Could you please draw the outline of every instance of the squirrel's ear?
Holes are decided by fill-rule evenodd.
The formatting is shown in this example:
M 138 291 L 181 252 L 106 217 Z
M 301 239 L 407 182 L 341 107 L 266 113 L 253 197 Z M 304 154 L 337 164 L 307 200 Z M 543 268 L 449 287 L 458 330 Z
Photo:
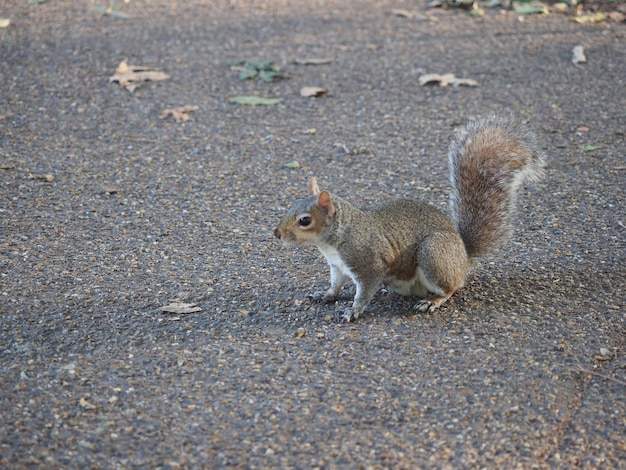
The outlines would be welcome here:
M 332 217 L 334 215 L 335 211 L 330 195 L 328 191 L 323 191 L 319 193 L 318 202 L 318 206 L 324 210 L 328 216 Z
M 308 187 L 309 195 L 319 195 L 320 191 L 318 185 L 316 177 L 312 177 L 309 182 Z

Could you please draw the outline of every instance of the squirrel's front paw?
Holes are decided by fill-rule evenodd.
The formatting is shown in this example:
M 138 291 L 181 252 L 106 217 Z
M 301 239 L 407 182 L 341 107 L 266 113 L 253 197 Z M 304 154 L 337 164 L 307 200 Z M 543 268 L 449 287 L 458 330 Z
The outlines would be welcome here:
M 346 309 L 342 311 L 337 311 L 335 314 L 335 321 L 338 323 L 343 323 L 341 322 L 349 323 L 350 321 L 359 317 L 359 311 L 351 307 Z

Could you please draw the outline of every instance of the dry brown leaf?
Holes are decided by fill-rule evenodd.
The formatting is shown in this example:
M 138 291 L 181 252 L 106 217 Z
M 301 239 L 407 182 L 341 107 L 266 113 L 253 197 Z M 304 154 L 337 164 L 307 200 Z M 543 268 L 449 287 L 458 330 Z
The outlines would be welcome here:
M 478 81 L 471 79 L 467 79 L 457 78 L 453 73 L 439 74 L 434 73 L 432 74 L 426 74 L 419 77 L 419 82 L 421 86 L 423 86 L 432 83 L 438 83 L 440 87 L 445 87 L 449 85 L 456 86 L 472 86 L 470 87 L 478 86 Z
M 43 181 L 48 182 L 53 182 L 54 180 L 54 175 L 50 174 L 40 174 L 42 175 L 36 174 L 29 174 L 29 178 L 35 180 Z
M 568 10 L 569 6 L 567 3 L 563 2 L 557 2 L 550 7 L 552 12 L 565 12 Z
M 129 69 L 129 68 L 128 64 L 126 60 L 123 60 L 118 66 L 115 72 L 117 74 L 124 74 L 128 73 Z
M 89 402 L 85 397 L 81 397 L 79 401 L 79 406 L 87 410 L 93 410 L 97 408 L 97 406 Z
M 185 314 L 199 312 L 203 310 L 194 303 L 173 302 L 169 304 L 158 308 L 164 312 L 178 314 Z
M 593 23 L 599 23 L 604 21 L 607 19 L 607 15 L 602 12 L 598 12 L 594 13 L 586 14 L 575 17 L 571 17 L 570 20 L 580 24 Z
M 171 115 L 175 120 L 177 122 L 185 122 L 190 119 L 189 112 L 197 111 L 200 107 L 193 105 L 182 106 L 163 110 L 160 117 L 162 119 L 166 118 Z
M 626 15 L 618 11 L 613 11 L 608 14 L 609 18 L 613 21 L 619 23 L 624 22 L 626 18 Z
M 131 92 L 132 92 L 145 81 L 160 81 L 169 79 L 171 77 L 163 72 L 148 67 L 129 65 L 125 59 L 118 66 L 114 75 L 109 78 L 109 81 L 113 82 L 117 82 Z
M 406 18 L 409 19 L 413 19 L 415 15 L 415 13 L 411 11 L 400 9 L 391 9 L 390 12 L 393 15 Z
M 325 95 L 328 93 L 328 90 L 324 88 L 320 87 L 302 87 L 300 90 L 300 95 L 304 97 L 317 97 Z

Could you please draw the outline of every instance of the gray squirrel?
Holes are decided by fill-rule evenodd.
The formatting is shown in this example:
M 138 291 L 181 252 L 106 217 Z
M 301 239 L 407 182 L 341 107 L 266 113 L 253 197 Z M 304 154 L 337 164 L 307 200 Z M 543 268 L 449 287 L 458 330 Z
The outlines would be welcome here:
M 517 202 L 518 190 L 523 183 L 539 179 L 543 174 L 544 158 L 538 148 L 535 137 L 528 125 L 508 116 L 492 116 L 469 122 L 453 139 L 448 152 L 452 190 L 450 202 L 452 216 L 449 217 L 433 206 L 420 201 L 401 199 L 389 201 L 367 210 L 361 210 L 345 200 L 320 189 L 314 177 L 309 184 L 309 196 L 296 201 L 283 217 L 273 234 L 281 240 L 302 245 L 316 245 L 330 265 L 331 287 L 325 292 L 314 294 L 314 299 L 325 302 L 336 301 L 343 285 L 350 278 L 356 285 L 356 293 L 352 306 L 341 313 L 341 319 L 348 322 L 359 317 L 380 287 L 384 285 L 401 294 L 422 297 L 413 308 L 419 312 L 433 312 L 463 286 L 472 267 L 478 259 L 496 250 L 510 238 Z

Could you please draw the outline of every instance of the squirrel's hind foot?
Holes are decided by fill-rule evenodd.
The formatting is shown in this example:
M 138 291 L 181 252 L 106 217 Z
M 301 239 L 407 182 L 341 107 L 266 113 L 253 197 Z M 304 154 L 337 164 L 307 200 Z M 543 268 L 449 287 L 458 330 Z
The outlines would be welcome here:
M 333 294 L 326 291 L 317 291 L 308 296 L 308 297 L 311 302 L 322 303 L 331 303 L 337 301 L 338 297 Z
M 435 296 L 430 298 L 421 300 L 416 303 L 413 307 L 413 312 L 426 313 L 431 313 L 438 309 L 450 296 Z

